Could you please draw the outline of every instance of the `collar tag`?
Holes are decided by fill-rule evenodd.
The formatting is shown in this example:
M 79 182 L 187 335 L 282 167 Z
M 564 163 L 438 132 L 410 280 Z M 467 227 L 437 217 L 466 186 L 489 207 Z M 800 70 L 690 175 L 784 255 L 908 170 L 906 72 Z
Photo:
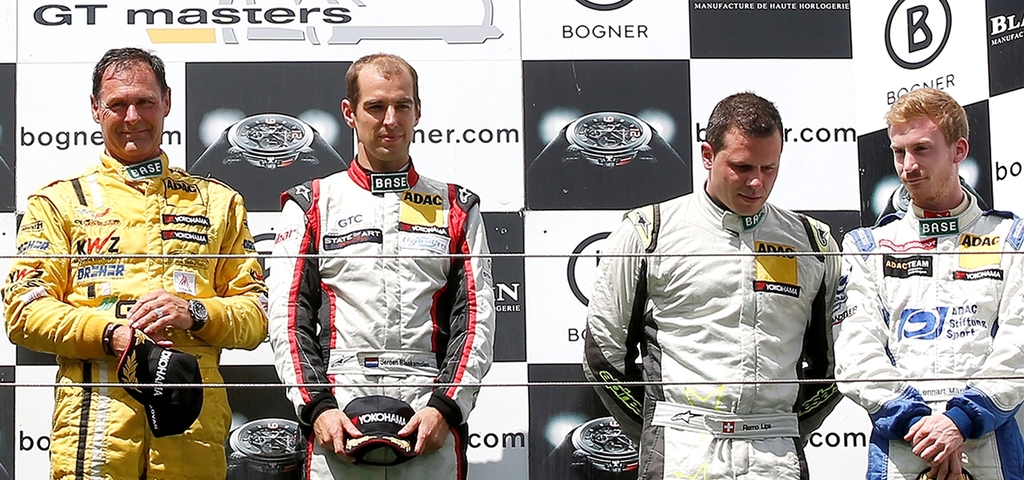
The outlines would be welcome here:
M 125 166 L 125 171 L 129 178 L 133 180 L 140 180 L 150 178 L 156 178 L 161 176 L 163 172 L 162 164 L 160 158 L 155 158 L 150 160 L 136 164 Z
M 762 210 L 756 214 L 751 216 L 741 216 L 744 231 L 748 231 L 753 229 L 757 227 L 763 220 L 766 216 L 766 211 L 763 207 Z
M 919 221 L 919 233 L 921 237 L 935 237 L 940 236 L 955 235 L 960 233 L 959 222 L 959 217 L 953 217 L 951 218 L 923 219 Z
M 395 193 L 404 191 L 409 189 L 408 172 L 396 172 L 392 173 L 370 173 L 370 189 L 371 193 Z

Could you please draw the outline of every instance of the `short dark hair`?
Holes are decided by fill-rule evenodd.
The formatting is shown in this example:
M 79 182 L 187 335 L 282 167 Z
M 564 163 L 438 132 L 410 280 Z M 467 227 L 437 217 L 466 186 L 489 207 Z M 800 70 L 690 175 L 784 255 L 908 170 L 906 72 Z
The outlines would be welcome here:
M 410 75 L 413 86 L 413 100 L 418 111 L 420 107 L 420 100 L 418 86 L 418 75 L 415 69 L 406 61 L 397 55 L 382 53 L 377 53 L 364 56 L 357 60 L 348 70 L 346 74 L 346 97 L 354 108 L 358 103 L 360 93 L 358 79 L 362 70 L 369 66 L 374 66 L 381 75 L 388 79 L 404 71 Z
M 706 130 L 706 140 L 716 152 L 724 148 L 725 136 L 730 129 L 735 128 L 745 136 L 755 138 L 767 138 L 778 132 L 783 133 L 783 126 L 780 114 L 772 102 L 750 92 L 743 92 L 728 96 L 717 104 L 711 114 Z
M 152 71 L 161 89 L 161 93 L 165 95 L 169 88 L 167 83 L 164 63 L 160 58 L 148 51 L 132 47 L 109 49 L 94 67 L 93 74 L 92 93 L 93 97 L 98 99 L 104 72 L 112 65 L 118 70 L 139 65 L 147 65 Z

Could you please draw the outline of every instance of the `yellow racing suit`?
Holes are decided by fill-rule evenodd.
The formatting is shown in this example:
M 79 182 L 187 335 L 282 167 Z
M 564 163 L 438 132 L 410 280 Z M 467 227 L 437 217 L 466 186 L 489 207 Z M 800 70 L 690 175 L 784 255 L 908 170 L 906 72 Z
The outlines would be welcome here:
M 116 383 L 117 358 L 104 353 L 102 338 L 108 322 L 125 323 L 130 306 L 142 295 L 161 288 L 184 299 L 202 299 L 209 312 L 209 322 L 197 332 L 168 329 L 164 334 L 177 349 L 197 357 L 205 383 L 223 383 L 218 368 L 221 348 L 255 348 L 266 336 L 265 287 L 256 257 L 205 258 L 201 255 L 255 253 L 242 198 L 237 192 L 216 181 L 191 176 L 180 169 L 168 167 L 166 155 L 128 167 L 104 154 L 100 163 L 76 178 L 54 182 L 29 197 L 27 209 L 18 233 L 18 255 L 2 291 L 7 333 L 13 343 L 38 351 L 56 354 L 59 366 L 57 383 Z M 184 434 L 154 439 L 148 428 L 143 407 L 119 387 L 56 387 L 50 452 L 52 478 L 177 479 L 224 479 L 227 465 L 223 446 L 232 416 L 224 389 L 205 389 L 204 405 L 198 421 Z M 115 257 L 140 254 L 175 255 L 167 258 Z M 64 259 L 45 255 L 78 255 Z

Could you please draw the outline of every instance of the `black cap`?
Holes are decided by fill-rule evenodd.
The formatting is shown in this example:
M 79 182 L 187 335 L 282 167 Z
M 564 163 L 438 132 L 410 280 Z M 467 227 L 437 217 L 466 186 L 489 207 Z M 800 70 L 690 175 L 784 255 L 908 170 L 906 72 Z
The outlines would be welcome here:
M 412 407 L 404 401 L 386 396 L 374 395 L 353 399 L 344 409 L 344 413 L 364 436 L 356 438 L 348 438 L 345 443 L 345 453 L 356 458 L 356 463 L 385 466 L 397 465 L 414 457 L 416 435 L 414 431 L 406 437 L 399 437 L 398 432 L 405 426 L 415 413 Z
M 191 355 L 176 350 L 168 349 L 159 346 L 141 331 L 131 328 L 132 341 L 122 355 L 118 365 L 118 381 L 124 385 L 124 390 L 145 407 L 147 420 L 154 437 L 162 437 L 184 433 L 198 418 L 202 409 L 203 399 L 203 388 L 144 387 L 138 388 L 130 384 L 203 384 L 198 361 Z

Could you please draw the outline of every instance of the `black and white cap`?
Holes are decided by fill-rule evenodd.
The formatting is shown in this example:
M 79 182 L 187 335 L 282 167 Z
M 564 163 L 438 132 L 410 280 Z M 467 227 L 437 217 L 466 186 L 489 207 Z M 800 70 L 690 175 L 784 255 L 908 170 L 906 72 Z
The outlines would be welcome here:
M 355 398 L 343 410 L 352 423 L 363 433 L 362 437 L 346 439 L 344 452 L 356 458 L 356 463 L 383 466 L 393 466 L 404 462 L 415 456 L 416 433 L 412 432 L 406 437 L 399 437 L 398 433 L 409 421 L 416 412 L 407 402 L 387 396 L 375 395 Z

